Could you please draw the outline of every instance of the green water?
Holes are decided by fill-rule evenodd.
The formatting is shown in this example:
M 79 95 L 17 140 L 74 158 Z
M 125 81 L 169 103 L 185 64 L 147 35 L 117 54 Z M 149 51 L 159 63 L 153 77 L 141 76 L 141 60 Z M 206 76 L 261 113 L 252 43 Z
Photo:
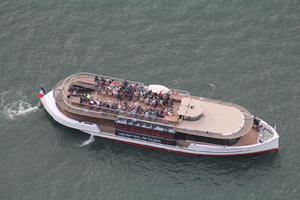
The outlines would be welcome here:
M 298 0 L 273 1 L 265 0 L 243 1 L 177 0 L 162 1 L 146 0 L 91 0 L 87 1 L 77 0 L 0 0 L 0 67 L 1 71 L 0 88 L 0 200 L 60 199 L 107 199 L 111 200 L 188 199 L 298 199 L 300 195 L 300 163 L 299 159 L 300 145 L 300 88 L 300 4 Z M 81 132 L 64 127 L 52 120 L 43 108 L 39 108 L 36 95 L 41 85 L 50 90 L 57 81 L 73 73 L 82 71 L 96 73 L 153 84 L 162 84 L 172 88 L 187 90 L 193 95 L 216 98 L 240 104 L 272 125 L 276 125 L 280 136 L 280 152 L 265 155 L 225 158 L 200 157 L 196 158 L 178 155 L 126 145 L 97 138 L 92 144 L 79 147 L 89 136 Z

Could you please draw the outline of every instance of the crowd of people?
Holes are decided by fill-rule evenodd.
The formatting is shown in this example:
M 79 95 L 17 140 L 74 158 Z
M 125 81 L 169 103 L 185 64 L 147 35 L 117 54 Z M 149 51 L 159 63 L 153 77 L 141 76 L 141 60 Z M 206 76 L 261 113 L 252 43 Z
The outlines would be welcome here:
M 110 94 L 116 97 L 119 101 L 119 103 L 114 102 L 110 100 L 106 102 L 97 98 L 95 99 L 88 93 L 86 93 L 80 97 L 80 103 L 83 104 L 89 103 L 88 104 L 97 106 L 100 108 L 104 108 L 123 111 L 133 114 L 137 114 L 142 115 L 146 117 L 154 117 L 163 118 L 167 115 L 173 115 L 173 102 L 170 96 L 170 94 L 158 93 L 153 92 L 143 85 L 136 83 L 129 82 L 125 80 L 123 81 L 114 80 L 114 79 L 95 76 L 95 88 L 105 93 L 106 94 Z M 141 102 L 148 106 L 141 106 Z

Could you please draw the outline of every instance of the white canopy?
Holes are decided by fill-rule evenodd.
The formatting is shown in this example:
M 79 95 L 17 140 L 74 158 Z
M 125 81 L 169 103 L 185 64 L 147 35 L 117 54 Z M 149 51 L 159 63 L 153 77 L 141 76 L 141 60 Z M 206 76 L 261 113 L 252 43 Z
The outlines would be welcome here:
M 162 85 L 149 85 L 148 88 L 149 91 L 152 90 L 152 92 L 160 94 L 159 93 L 165 94 L 171 91 L 170 90 L 170 89 Z

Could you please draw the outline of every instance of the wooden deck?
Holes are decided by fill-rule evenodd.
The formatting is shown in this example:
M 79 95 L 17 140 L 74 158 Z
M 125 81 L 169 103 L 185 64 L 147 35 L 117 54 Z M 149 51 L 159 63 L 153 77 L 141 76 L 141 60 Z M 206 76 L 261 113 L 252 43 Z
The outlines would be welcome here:
M 106 103 L 111 104 L 117 103 L 120 104 L 124 103 L 125 100 L 121 101 L 111 94 L 102 94 L 96 91 L 90 94 L 92 99 L 94 100 L 98 99 L 102 102 Z M 180 102 L 174 101 L 172 108 L 174 111 L 172 116 L 167 115 L 163 118 L 161 118 L 175 123 L 177 122 L 179 117 L 177 113 L 177 111 L 180 105 Z M 144 110 L 152 108 L 151 106 L 147 105 L 144 101 L 137 99 L 136 100 L 126 101 L 127 102 L 129 107 L 133 107 L 137 102 L 141 107 Z M 74 104 L 80 104 L 80 97 L 72 96 L 74 97 L 70 97 L 71 102 Z M 88 106 L 94 109 L 98 108 L 100 106 L 85 104 Z M 154 109 L 165 109 L 161 106 L 158 106 Z

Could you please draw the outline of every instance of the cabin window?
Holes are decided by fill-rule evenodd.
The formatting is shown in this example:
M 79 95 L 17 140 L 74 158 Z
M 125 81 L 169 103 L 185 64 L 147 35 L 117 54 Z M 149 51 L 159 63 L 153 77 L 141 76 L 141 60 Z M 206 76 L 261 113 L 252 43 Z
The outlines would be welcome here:
M 228 139 L 209 138 L 208 137 L 192 135 L 187 134 L 178 132 L 176 132 L 176 139 L 186 140 L 195 141 L 203 142 L 207 143 L 223 145 L 232 145 L 238 142 L 240 138 Z

